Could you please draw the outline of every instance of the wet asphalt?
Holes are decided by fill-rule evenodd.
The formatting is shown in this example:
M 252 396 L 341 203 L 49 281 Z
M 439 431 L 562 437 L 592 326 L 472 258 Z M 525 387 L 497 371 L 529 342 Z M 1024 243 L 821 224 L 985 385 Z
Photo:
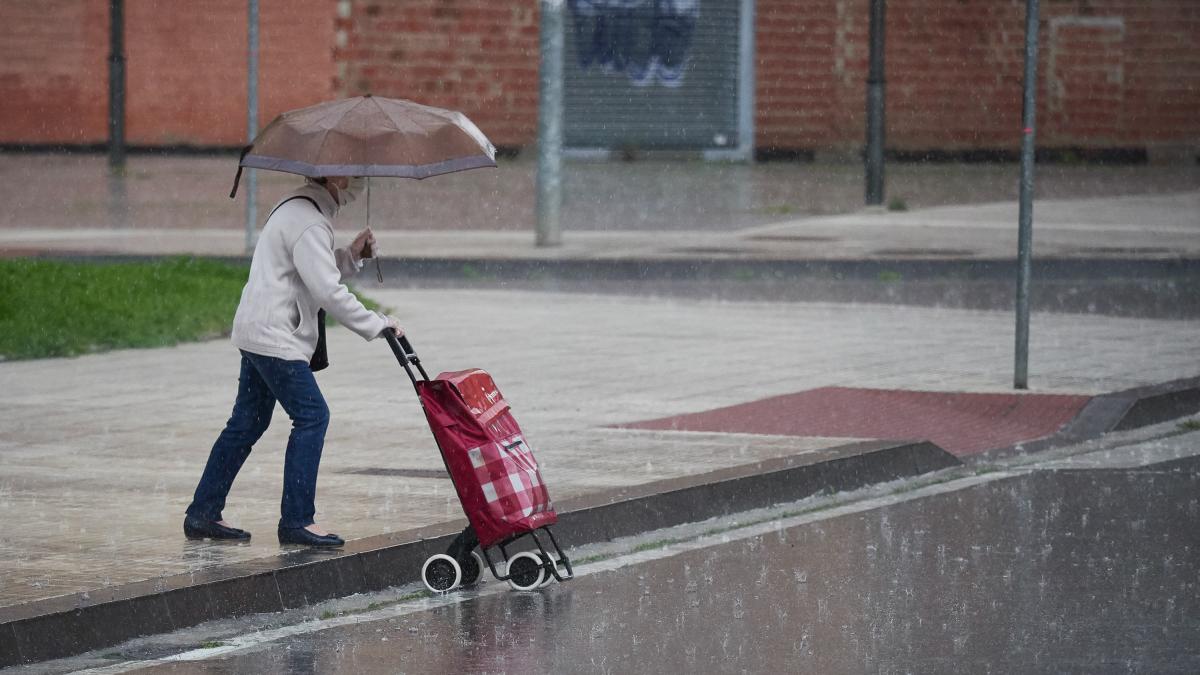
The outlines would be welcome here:
M 575 673 L 689 672 L 952 673 L 1200 673 L 1200 458 L 1194 457 L 1140 468 L 1036 471 L 837 516 L 769 529 L 750 537 L 731 532 L 702 547 L 665 549 L 640 563 L 584 569 L 577 579 L 530 594 L 495 588 L 455 603 L 280 639 L 241 652 L 200 661 L 156 666 L 148 672 L 361 673 L 366 672 Z

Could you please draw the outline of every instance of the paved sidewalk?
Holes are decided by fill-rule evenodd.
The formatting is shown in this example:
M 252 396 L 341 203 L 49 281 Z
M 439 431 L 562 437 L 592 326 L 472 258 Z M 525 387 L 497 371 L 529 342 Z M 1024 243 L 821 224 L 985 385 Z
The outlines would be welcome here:
M 499 169 L 465 172 L 422 181 L 394 179 L 373 181 L 372 220 L 386 255 L 404 259 L 503 259 L 568 260 L 753 258 L 757 259 L 962 258 L 1012 259 L 1016 250 L 1017 164 L 889 165 L 887 195 L 914 210 L 869 212 L 862 209 L 862 169 L 857 164 L 730 164 L 697 162 L 567 163 L 564 170 L 563 247 L 540 249 L 533 246 L 535 164 L 525 158 L 502 161 Z M 131 157 L 125 179 L 109 178 L 103 156 L 0 155 L 0 256 L 55 252 L 164 254 L 169 253 L 240 256 L 244 253 L 244 193 L 235 201 L 228 199 L 234 158 Z M 1179 257 L 1200 255 L 1200 166 L 1048 166 L 1039 166 L 1035 210 L 1035 255 L 1042 257 Z M 261 170 L 258 221 L 298 177 Z M 338 218 L 338 227 L 349 234 L 366 223 L 365 198 Z
M 828 447 L 846 439 L 640 431 L 604 428 L 611 425 L 689 413 L 830 385 L 941 391 L 1006 392 L 1011 384 L 1012 319 L 1010 313 L 831 304 L 728 303 L 496 291 L 384 290 L 374 294 L 402 317 L 420 354 L 432 371 L 482 365 L 492 371 L 529 434 L 556 499 Z M 260 443 L 234 487 L 225 516 L 257 534 L 249 546 L 186 543 L 179 530 L 181 515 L 214 437 L 227 415 L 236 383 L 237 354 L 224 340 L 163 349 L 125 351 L 67 359 L 0 363 L 0 453 L 0 519 L 23 526 L 4 531 L 0 603 L 9 604 L 273 555 L 286 423 L 281 417 Z M 410 385 L 383 342 L 365 342 L 340 328 L 331 331 L 332 368 L 319 376 L 334 414 L 319 484 L 318 521 L 352 539 L 461 517 L 450 483 L 436 476 L 441 463 Z M 1031 371 L 1034 393 L 1094 394 L 1197 374 L 1200 322 L 1047 315 L 1034 317 Z
M 1015 203 L 990 203 L 971 206 L 949 206 L 907 212 L 866 211 L 834 216 L 816 216 L 726 231 L 649 230 L 567 231 L 561 247 L 537 248 L 528 231 L 379 229 L 377 235 L 385 257 L 414 260 L 642 261 L 734 260 L 986 259 L 1014 260 L 1017 248 L 1017 207 Z M 1035 203 L 1035 256 L 1042 258 L 1097 259 L 1168 259 L 1200 257 L 1200 191 L 1182 193 L 1073 200 L 1046 200 Z M 0 255 L 22 255 L 38 253 L 187 254 L 236 257 L 244 254 L 244 231 L 228 228 L 12 228 L 0 228 Z M 356 228 L 339 221 L 342 236 L 351 237 Z

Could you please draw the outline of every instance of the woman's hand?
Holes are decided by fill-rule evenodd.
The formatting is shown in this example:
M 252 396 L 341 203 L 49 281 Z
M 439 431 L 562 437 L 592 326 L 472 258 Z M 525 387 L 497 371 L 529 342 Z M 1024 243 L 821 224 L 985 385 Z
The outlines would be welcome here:
M 361 231 L 354 239 L 349 248 L 352 256 L 357 260 L 373 258 L 380 256 L 380 250 L 378 246 L 372 230 L 368 227 Z
M 389 316 L 384 316 L 387 323 L 386 328 L 390 328 L 394 330 L 397 338 L 398 338 L 404 335 L 404 331 L 399 322 L 395 317 Z

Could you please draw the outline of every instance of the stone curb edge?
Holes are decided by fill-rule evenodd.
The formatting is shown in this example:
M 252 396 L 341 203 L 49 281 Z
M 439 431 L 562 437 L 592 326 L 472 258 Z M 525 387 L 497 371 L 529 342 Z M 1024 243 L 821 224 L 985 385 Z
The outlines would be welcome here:
M 0 667 L 62 658 L 118 644 L 138 636 L 171 631 L 215 619 L 298 608 L 334 598 L 418 581 L 421 564 L 431 554 L 444 551 L 464 523 L 456 521 L 417 530 L 350 542 L 342 552 L 304 552 L 237 565 L 237 570 L 220 578 L 194 583 L 136 583 L 134 593 L 115 591 L 124 598 L 63 610 L 59 598 L 19 606 L 27 616 L 0 623 Z M 931 442 L 871 442 L 841 445 L 814 462 L 812 456 L 796 455 L 579 498 L 561 504 L 555 532 L 560 541 L 576 546 L 801 499 L 828 489 L 843 491 L 960 465 L 960 461 Z
M 507 280 L 532 280 L 573 277 L 609 280 L 688 280 L 700 278 L 745 278 L 748 274 L 776 278 L 809 277 L 876 280 L 897 277 L 909 280 L 956 278 L 973 280 L 1014 278 L 1016 259 L 974 258 L 932 255 L 924 257 L 881 258 L 875 257 L 824 259 L 696 256 L 690 257 L 506 257 L 488 258 L 466 257 L 381 257 L 382 271 L 386 279 L 474 279 L 491 277 Z M 1039 280 L 1098 278 L 1120 273 L 1140 278 L 1200 274 L 1200 258 L 1175 256 L 1152 257 L 1108 257 L 1100 258 L 1044 257 L 1033 260 L 1033 272 Z M 246 256 L 168 254 L 154 255 L 69 251 L 46 251 L 31 256 L 35 258 L 103 263 L 152 261 L 180 257 L 193 257 L 244 265 Z
M 1099 395 L 1091 399 L 1073 419 L 1053 435 L 1033 441 L 988 451 L 968 458 L 968 463 L 983 461 L 1025 453 L 1034 453 L 1056 447 L 1068 446 L 1095 439 L 1109 432 L 1136 429 L 1200 413 L 1200 377 L 1190 377 L 1158 384 L 1145 386 Z

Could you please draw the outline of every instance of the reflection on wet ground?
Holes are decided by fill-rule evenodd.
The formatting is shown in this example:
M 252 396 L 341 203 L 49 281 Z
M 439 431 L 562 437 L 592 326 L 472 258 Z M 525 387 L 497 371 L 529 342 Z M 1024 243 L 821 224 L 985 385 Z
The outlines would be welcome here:
M 532 594 L 501 592 L 418 613 L 300 636 L 267 645 L 260 651 L 197 663 L 158 666 L 158 670 L 279 673 L 348 672 L 923 672 L 1200 672 L 1200 533 L 1200 461 L 1192 458 L 1138 469 L 1040 472 L 802 525 L 582 577 Z

